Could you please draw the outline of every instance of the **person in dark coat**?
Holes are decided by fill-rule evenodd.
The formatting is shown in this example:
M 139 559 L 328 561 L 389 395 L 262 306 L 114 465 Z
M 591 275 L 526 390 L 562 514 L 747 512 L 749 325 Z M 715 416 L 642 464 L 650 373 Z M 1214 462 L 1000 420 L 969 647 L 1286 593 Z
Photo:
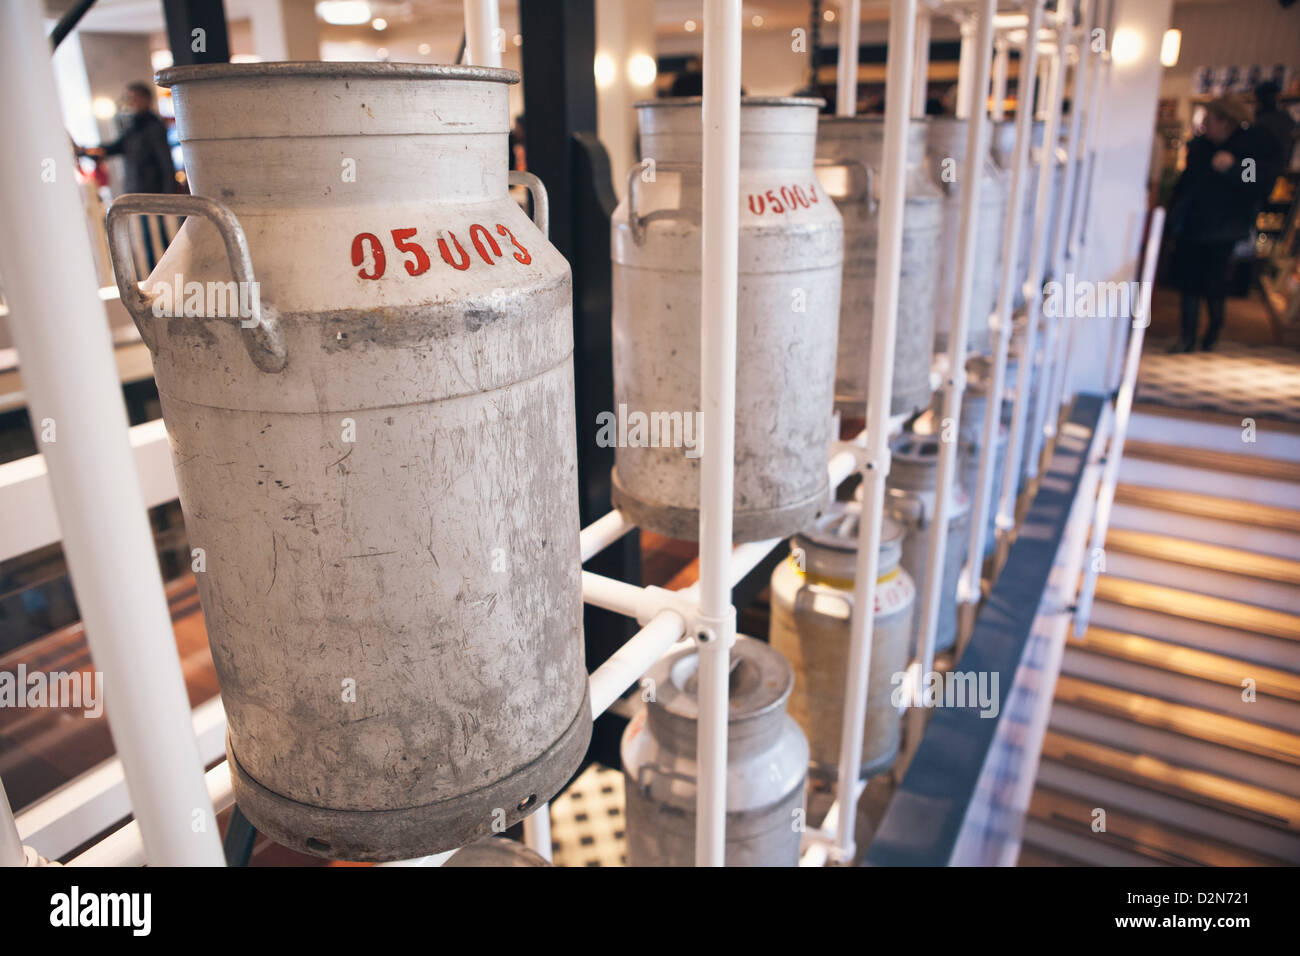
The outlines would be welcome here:
M 1173 268 L 1175 283 L 1182 293 L 1181 336 L 1170 352 L 1191 352 L 1196 346 L 1201 300 L 1205 299 L 1210 319 L 1200 347 L 1205 351 L 1213 348 L 1224 325 L 1228 264 L 1235 245 L 1249 235 L 1262 200 L 1261 189 L 1253 170 L 1258 144 L 1245 126 L 1248 111 L 1234 99 L 1218 98 L 1207 105 L 1203 132 L 1188 143 L 1186 165 L 1171 195 L 1171 233 L 1175 240 Z
M 171 193 L 176 191 L 175 169 L 172 160 L 166 125 L 154 110 L 153 90 L 147 83 L 137 82 L 126 87 L 126 102 L 131 114 L 129 121 L 117 139 L 103 146 L 78 150 L 78 154 L 101 158 L 109 156 L 122 156 L 124 161 L 123 193 Z M 149 269 L 153 268 L 162 250 L 155 251 L 147 217 L 140 217 Z M 156 216 L 159 231 L 164 247 L 168 240 L 162 218 Z

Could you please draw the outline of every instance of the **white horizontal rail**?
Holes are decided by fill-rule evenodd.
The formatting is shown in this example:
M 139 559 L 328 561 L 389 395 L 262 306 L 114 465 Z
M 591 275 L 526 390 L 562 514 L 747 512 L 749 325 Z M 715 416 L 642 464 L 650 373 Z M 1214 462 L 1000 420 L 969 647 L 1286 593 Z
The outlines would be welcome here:
M 120 760 L 114 757 L 85 772 L 49 794 L 17 815 L 16 821 L 22 841 L 49 859 L 58 859 L 132 813 L 131 805 Z M 225 753 L 226 716 L 219 696 L 194 708 L 192 719 L 201 759 L 205 764 L 217 759 Z
M 0 562 L 63 540 L 51 492 L 50 481 L 44 456 L 39 454 L 0 465 Z M 177 487 L 166 430 L 162 418 L 131 427 L 130 440 L 140 478 L 146 506 L 151 508 L 177 499 Z
M 68 862 L 70 866 L 109 867 L 140 866 L 145 865 L 147 860 L 138 822 L 132 821 Z M 205 784 L 214 809 L 214 817 L 234 802 L 233 790 L 228 763 L 223 761 L 205 773 Z

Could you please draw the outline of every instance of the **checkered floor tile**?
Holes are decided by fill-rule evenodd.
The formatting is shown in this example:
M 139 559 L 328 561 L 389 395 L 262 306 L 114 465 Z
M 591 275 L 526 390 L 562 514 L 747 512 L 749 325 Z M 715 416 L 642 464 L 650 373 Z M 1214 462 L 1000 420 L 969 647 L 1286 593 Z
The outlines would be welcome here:
M 551 803 L 553 861 L 556 866 L 626 866 L 626 844 L 624 826 L 624 784 L 622 771 L 593 764 L 563 793 Z
M 1157 341 L 1146 342 L 1140 368 L 1136 401 L 1254 418 L 1300 422 L 1300 352 L 1285 348 L 1262 346 L 1247 346 L 1224 341 L 1213 351 L 1167 355 L 1168 342 Z

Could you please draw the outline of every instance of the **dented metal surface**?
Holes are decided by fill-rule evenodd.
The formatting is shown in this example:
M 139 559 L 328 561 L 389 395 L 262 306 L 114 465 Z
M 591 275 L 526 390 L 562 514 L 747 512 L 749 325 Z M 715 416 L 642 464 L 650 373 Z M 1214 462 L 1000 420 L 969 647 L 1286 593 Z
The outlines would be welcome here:
M 818 100 L 757 98 L 742 101 L 734 509 L 734 539 L 741 542 L 789 535 L 818 513 L 828 497 L 825 463 L 830 445 L 842 250 L 842 219 L 816 178 L 813 165 Z M 611 230 L 615 401 L 630 414 L 697 413 L 699 405 L 701 276 L 701 119 L 698 99 L 654 100 L 637 106 L 642 153 L 648 163 L 631 170 L 628 193 L 614 214 Z M 694 540 L 698 535 L 699 457 L 677 443 L 641 444 L 618 441 L 612 488 L 613 504 L 640 526 L 671 537 Z
M 169 70 L 192 190 L 228 205 L 245 232 L 263 303 L 278 320 L 288 361 L 272 375 L 251 364 L 239 323 L 194 316 L 136 318 L 156 342 L 155 367 L 190 543 L 205 565 L 196 576 L 229 725 L 228 748 L 237 802 L 258 829 L 297 849 L 344 859 L 396 859 L 449 850 L 510 825 L 556 793 L 580 763 L 592 729 L 582 639 L 569 267 L 507 193 L 508 71 L 444 68 L 428 73 L 329 64 L 330 70 Z M 148 294 L 177 274 L 200 283 L 230 279 L 222 242 L 211 223 L 191 216 L 145 285 Z

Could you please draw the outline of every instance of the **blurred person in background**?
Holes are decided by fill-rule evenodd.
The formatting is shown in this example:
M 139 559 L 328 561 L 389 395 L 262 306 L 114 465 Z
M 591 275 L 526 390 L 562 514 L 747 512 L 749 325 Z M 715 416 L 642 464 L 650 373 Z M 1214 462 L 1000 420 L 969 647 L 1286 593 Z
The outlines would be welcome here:
M 111 156 L 121 156 L 124 162 L 123 193 L 176 193 L 176 176 L 168 141 L 166 124 L 154 109 L 153 87 L 143 82 L 133 82 L 127 88 L 124 100 L 130 116 L 117 139 L 101 147 L 79 148 L 76 153 L 100 159 Z M 148 268 L 152 270 L 169 240 L 162 217 L 147 217 L 140 217 Z M 154 218 L 163 247 L 156 249 L 149 222 Z
M 1173 190 L 1170 203 L 1171 234 L 1175 241 L 1173 271 L 1175 283 L 1182 295 L 1180 340 L 1170 348 L 1170 352 L 1188 352 L 1195 349 L 1202 298 L 1207 304 L 1209 324 L 1199 348 L 1212 350 L 1224 325 L 1228 266 L 1234 247 L 1251 233 L 1260 202 L 1261 187 L 1256 176 L 1247 171 L 1257 152 L 1255 138 L 1245 126 L 1249 114 L 1242 102 L 1224 96 L 1207 104 L 1203 131 L 1188 143 L 1185 168 Z

